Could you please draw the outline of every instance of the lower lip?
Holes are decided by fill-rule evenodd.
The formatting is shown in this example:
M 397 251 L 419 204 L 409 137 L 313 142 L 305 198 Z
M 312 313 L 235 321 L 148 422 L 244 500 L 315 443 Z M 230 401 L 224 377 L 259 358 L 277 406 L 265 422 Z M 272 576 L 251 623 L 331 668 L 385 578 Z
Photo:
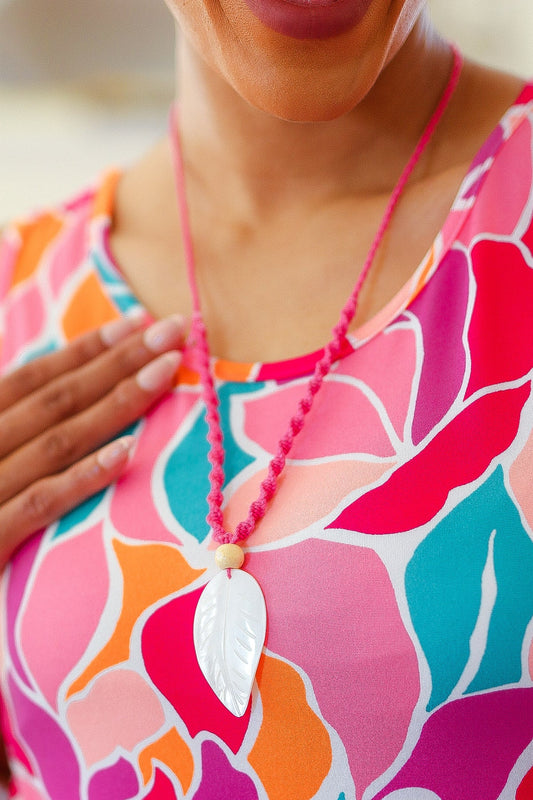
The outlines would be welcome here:
M 244 0 L 247 6 L 262 23 L 273 30 L 284 35 L 297 39 L 326 39 L 343 33 L 356 26 L 363 18 L 367 12 L 373 0 L 306 0 L 258 0 Z

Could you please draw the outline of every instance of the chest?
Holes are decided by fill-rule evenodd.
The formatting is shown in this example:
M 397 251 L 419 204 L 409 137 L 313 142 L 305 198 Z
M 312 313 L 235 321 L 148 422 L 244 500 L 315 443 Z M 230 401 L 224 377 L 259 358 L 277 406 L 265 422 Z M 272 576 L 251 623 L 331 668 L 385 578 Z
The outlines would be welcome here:
M 238 361 L 277 361 L 320 349 L 330 339 L 331 330 L 354 287 L 379 226 L 389 197 L 384 195 L 361 199 L 346 196 L 314 209 L 290 208 L 256 221 L 238 222 L 219 211 L 207 210 L 192 219 L 198 283 L 212 350 L 218 357 Z M 404 286 L 427 253 L 446 218 L 467 167 L 461 164 L 430 178 L 418 181 L 404 193 L 360 295 L 354 326 L 362 326 L 383 309 Z M 110 241 L 113 254 L 137 296 L 156 318 L 178 311 L 188 316 L 191 311 L 190 291 L 184 266 L 181 239 L 173 218 L 166 225 L 158 218 L 156 235 L 148 225 L 143 229 L 129 225 L 127 215 L 122 225 L 113 227 Z

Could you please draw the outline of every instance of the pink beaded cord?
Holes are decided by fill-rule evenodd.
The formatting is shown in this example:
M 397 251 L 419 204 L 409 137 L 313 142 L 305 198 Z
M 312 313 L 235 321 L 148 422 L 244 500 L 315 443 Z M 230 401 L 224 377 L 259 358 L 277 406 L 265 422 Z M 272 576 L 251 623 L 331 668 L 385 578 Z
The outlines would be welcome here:
M 332 331 L 332 338 L 317 361 L 305 394 L 299 402 L 297 410 L 290 420 L 287 430 L 278 443 L 277 452 L 270 462 L 267 476 L 261 483 L 258 498 L 250 505 L 247 518 L 238 524 L 233 534 L 225 530 L 223 520 L 224 447 L 219 412 L 219 402 L 210 365 L 210 353 L 196 278 L 194 251 L 188 211 L 183 160 L 180 145 L 177 106 L 172 109 L 170 128 L 176 178 L 176 185 L 185 260 L 193 306 L 191 333 L 195 341 L 199 355 L 199 368 L 208 429 L 207 439 L 210 446 L 208 458 L 211 468 L 209 476 L 210 488 L 207 498 L 209 511 L 206 519 L 212 530 L 215 541 L 221 543 L 236 543 L 247 539 L 265 513 L 269 502 L 276 492 L 278 481 L 296 437 L 301 431 L 314 400 L 341 349 L 349 327 L 356 313 L 358 297 L 406 184 L 430 141 L 445 111 L 458 84 L 463 62 L 460 52 L 453 46 L 453 65 L 449 80 L 437 106 L 391 195 L 382 219 L 352 293 L 341 312 L 340 318 Z

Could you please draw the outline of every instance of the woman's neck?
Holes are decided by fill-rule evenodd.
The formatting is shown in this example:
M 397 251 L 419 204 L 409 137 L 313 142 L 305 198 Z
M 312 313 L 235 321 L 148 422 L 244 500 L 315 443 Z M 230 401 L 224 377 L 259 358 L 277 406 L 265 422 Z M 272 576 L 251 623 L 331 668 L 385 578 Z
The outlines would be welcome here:
M 213 350 L 217 355 L 239 361 L 277 360 L 322 347 L 365 259 L 391 191 L 445 86 L 451 61 L 448 47 L 435 37 L 421 40 L 421 29 L 414 29 L 408 42 L 354 111 L 328 123 L 289 123 L 256 111 L 191 55 L 186 44 L 182 44 L 180 79 L 181 126 L 188 199 L 202 304 Z M 381 309 L 411 275 L 441 226 L 472 157 L 519 91 L 520 81 L 467 64 L 455 96 L 422 162 L 404 194 L 359 305 L 359 325 Z M 156 317 L 176 310 L 190 314 L 190 295 L 186 280 L 170 150 L 165 140 L 124 176 L 117 193 L 111 248 L 137 294 Z
M 355 109 L 335 120 L 300 123 L 279 119 L 254 108 L 198 57 L 184 40 L 178 48 L 178 93 L 181 110 L 181 133 L 183 150 L 190 183 L 212 192 L 217 189 L 236 206 L 235 211 L 245 217 L 265 214 L 292 203 L 315 205 L 331 197 L 388 192 L 393 186 L 436 104 L 448 77 L 451 61 L 450 48 L 435 34 L 428 32 L 428 19 L 422 15 L 403 47 L 385 69 Z

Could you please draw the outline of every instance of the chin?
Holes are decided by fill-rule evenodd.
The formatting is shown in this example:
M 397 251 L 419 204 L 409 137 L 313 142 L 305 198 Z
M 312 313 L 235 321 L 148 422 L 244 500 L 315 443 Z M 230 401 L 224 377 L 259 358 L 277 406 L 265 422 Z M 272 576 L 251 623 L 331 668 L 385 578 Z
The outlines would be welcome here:
M 327 122 L 337 119 L 348 113 L 357 105 L 357 101 L 348 101 L 342 102 L 334 98 L 321 98 L 319 102 L 314 98 L 306 98 L 296 97 L 292 94 L 288 97 L 261 99 L 261 103 L 253 104 L 257 109 L 281 120 L 298 123 Z
M 363 98 L 371 88 L 380 70 L 379 58 L 354 58 L 353 47 L 347 47 L 344 42 L 330 42 L 321 47 L 305 45 L 297 48 L 292 41 L 283 58 L 276 54 L 275 58 L 259 57 L 243 69 L 232 69 L 223 76 L 237 93 L 253 107 L 272 116 L 286 121 L 303 122 L 324 122 L 337 119 L 350 112 Z M 333 60 L 333 48 L 337 57 Z
M 299 39 L 274 31 L 254 17 L 228 21 L 217 0 L 209 18 L 211 28 L 206 23 L 188 39 L 191 45 L 189 54 L 199 69 L 206 70 L 208 82 L 215 78 L 214 87 L 219 97 L 231 90 L 255 109 L 282 120 L 298 122 L 324 122 L 338 119 L 353 110 L 372 88 L 386 62 L 392 24 L 390 20 L 382 19 L 378 34 L 372 14 L 365 18 L 361 24 L 337 35 L 318 39 Z

